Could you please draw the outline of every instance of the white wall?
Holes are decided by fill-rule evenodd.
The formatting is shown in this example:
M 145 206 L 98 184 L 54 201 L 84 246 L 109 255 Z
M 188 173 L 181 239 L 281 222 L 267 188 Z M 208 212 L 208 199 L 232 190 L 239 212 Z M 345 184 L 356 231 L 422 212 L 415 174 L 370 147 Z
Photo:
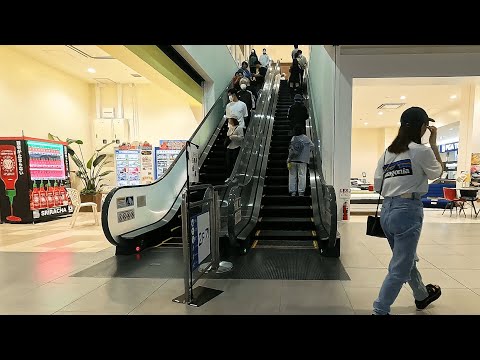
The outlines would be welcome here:
M 334 172 L 334 167 L 333 163 L 334 157 L 334 117 L 335 65 L 333 61 L 332 47 L 328 48 L 323 46 L 316 45 L 311 47 L 311 59 L 309 70 L 310 82 L 314 115 L 316 123 L 315 124 L 317 132 L 320 136 L 320 144 L 322 152 L 322 156 L 323 174 L 327 184 L 333 184 Z
M 132 141 L 147 141 L 155 146 L 159 146 L 159 140 L 188 140 L 196 129 L 200 120 L 197 120 L 194 112 L 186 101 L 171 94 L 155 84 L 137 84 L 134 88 L 127 85 L 123 85 L 123 106 L 124 118 L 131 120 L 134 118 L 133 105 L 134 93 L 136 92 L 137 105 L 138 111 L 139 135 L 138 139 L 129 139 Z M 117 90 L 116 86 L 108 86 L 101 89 L 101 107 L 112 107 L 116 108 L 116 114 L 118 110 Z M 92 108 L 96 104 L 92 102 Z
M 383 153 L 385 148 L 385 130 L 381 128 L 364 129 L 354 128 L 352 132 L 351 159 L 351 177 L 362 178 L 362 172 L 366 173 L 367 182 L 373 183 L 374 175 L 378 160 Z
M 91 128 L 89 120 L 89 88 L 87 83 L 41 63 L 6 46 L 0 46 L 0 91 L 1 127 L 0 136 L 21 136 L 23 129 L 25 136 L 47 139 L 48 132 L 50 132 L 64 139 L 68 137 L 81 139 L 85 142 L 84 149 L 91 150 Z
M 81 139 L 85 144 L 81 146 L 85 157 L 91 156 L 93 149 L 91 118 L 89 103 L 89 87 L 87 83 L 35 60 L 6 46 L 0 46 L 0 107 L 1 111 L 0 130 L 0 137 L 21 136 L 23 131 L 25 136 L 43 139 L 47 139 L 49 132 L 63 139 L 70 138 Z M 71 176 L 72 186 L 80 189 L 80 181 Z M 71 168 L 76 169 L 74 162 L 70 161 Z M 79 147 L 73 146 L 76 151 Z
M 189 63 L 207 82 L 213 83 L 213 87 L 207 87 L 207 92 L 204 99 L 206 111 L 208 111 L 230 81 L 233 77 L 235 72 L 238 68 L 236 63 L 226 45 L 174 45 L 174 47 Z

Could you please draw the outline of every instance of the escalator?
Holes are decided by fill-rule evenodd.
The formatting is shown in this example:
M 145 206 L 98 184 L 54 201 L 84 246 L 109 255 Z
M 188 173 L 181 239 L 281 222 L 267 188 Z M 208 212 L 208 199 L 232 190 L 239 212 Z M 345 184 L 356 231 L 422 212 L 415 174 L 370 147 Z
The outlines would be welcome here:
M 226 121 L 217 136 L 209 153 L 200 169 L 199 176 L 200 183 L 216 185 L 223 184 L 227 177 L 225 171 L 225 155 L 224 142 L 228 128 Z M 157 245 L 169 248 L 182 248 L 182 226 L 180 208 L 172 220 L 158 233 L 154 232 L 144 235 L 144 242 L 145 248 Z M 201 200 L 206 190 L 190 191 L 190 201 L 196 201 Z M 133 236 L 127 240 L 134 241 Z
M 149 185 L 127 186 L 114 188 L 107 196 L 102 207 L 102 227 L 107 240 L 116 246 L 116 255 L 125 255 L 137 253 L 151 247 L 160 246 L 178 248 L 182 247 L 182 223 L 180 214 L 181 196 L 185 189 L 187 176 L 186 165 L 186 153 L 184 148 L 175 161 L 162 178 Z M 199 145 L 199 184 L 213 184 L 220 194 L 220 199 L 225 199 L 225 189 L 232 183 L 236 183 L 241 178 L 252 176 L 248 171 L 242 171 L 239 164 L 249 169 L 255 169 L 256 156 L 253 147 L 262 135 L 259 130 L 264 127 L 263 114 L 264 108 L 270 104 L 270 85 L 273 81 L 274 73 L 279 73 L 279 67 L 268 71 L 263 89 L 260 93 L 257 103 L 257 110 L 251 121 L 245 137 L 244 144 L 228 183 L 226 185 L 225 152 L 224 141 L 228 127 L 224 116 L 226 103 L 228 102 L 227 87 L 209 111 L 190 139 L 193 144 Z M 205 189 L 189 192 L 189 198 L 191 202 L 202 200 L 205 194 Z M 133 198 L 126 203 L 134 203 L 130 207 L 124 208 L 125 198 Z M 222 200 L 222 204 L 228 203 L 228 200 Z M 226 231 L 221 235 L 225 236 Z
M 287 160 L 289 144 L 291 139 L 289 121 L 287 117 L 289 108 L 293 103 L 290 96 L 287 80 L 281 80 L 275 115 L 265 178 L 265 182 L 259 217 L 253 238 L 254 242 L 253 248 L 289 248 L 314 249 L 318 248 L 316 231 L 313 219 L 313 213 L 309 173 L 307 169 L 307 184 L 304 196 L 290 196 L 288 189 L 288 177 Z

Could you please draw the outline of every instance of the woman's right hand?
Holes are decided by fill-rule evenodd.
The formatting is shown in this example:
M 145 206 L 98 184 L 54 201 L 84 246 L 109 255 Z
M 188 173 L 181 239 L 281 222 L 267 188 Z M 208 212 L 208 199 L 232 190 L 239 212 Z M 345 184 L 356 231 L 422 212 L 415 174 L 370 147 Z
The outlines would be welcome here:
M 437 142 L 437 128 L 434 126 L 429 126 L 427 127 L 430 131 L 430 133 L 429 142 L 431 146 L 436 146 Z

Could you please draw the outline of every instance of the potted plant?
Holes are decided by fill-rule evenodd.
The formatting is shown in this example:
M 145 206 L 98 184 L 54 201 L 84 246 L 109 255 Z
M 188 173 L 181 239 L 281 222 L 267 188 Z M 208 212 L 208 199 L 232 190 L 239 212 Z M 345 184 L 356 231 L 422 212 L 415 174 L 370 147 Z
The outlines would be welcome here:
M 99 149 L 95 150 L 94 154 L 85 162 L 82 149 L 83 141 L 68 138 L 63 142 L 67 142 L 67 151 L 70 157 L 79 169 L 73 173 L 81 180 L 84 187 L 80 192 L 81 202 L 93 202 L 97 204 L 97 210 L 101 212 L 101 201 L 102 197 L 101 190 L 106 185 L 101 181 L 108 175 L 114 171 L 110 170 L 101 172 L 104 166 L 113 162 L 106 159 L 107 155 L 105 154 L 100 154 L 101 151 L 113 143 L 113 141 L 103 146 Z M 47 137 L 51 140 L 62 141 L 59 137 L 49 133 Z M 72 144 L 77 144 L 79 151 L 80 157 L 71 146 Z M 82 207 L 79 211 L 92 211 L 92 207 Z

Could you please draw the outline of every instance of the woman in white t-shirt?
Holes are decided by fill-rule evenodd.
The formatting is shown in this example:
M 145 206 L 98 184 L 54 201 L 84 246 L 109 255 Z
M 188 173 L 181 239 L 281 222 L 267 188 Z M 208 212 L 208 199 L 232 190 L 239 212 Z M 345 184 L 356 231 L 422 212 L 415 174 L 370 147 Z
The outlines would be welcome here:
M 420 197 L 428 192 L 428 179 L 432 180 L 440 177 L 443 171 L 443 166 L 436 142 L 437 130 L 434 126 L 429 126 L 429 121 L 433 121 L 421 107 L 411 107 L 403 112 L 401 119 L 401 126 L 397 136 L 379 160 L 375 175 L 375 190 L 383 195 L 384 199 L 382 207 L 380 221 L 393 253 L 388 269 L 388 273 L 382 285 L 378 297 L 373 304 L 373 315 L 387 315 L 405 282 L 412 288 L 416 306 L 419 310 L 423 309 L 441 296 L 440 286 L 429 284 L 425 286 L 415 263 L 418 259 L 416 252 L 423 222 L 423 205 Z M 429 143 L 431 147 L 427 147 L 420 142 L 427 129 L 430 131 Z

